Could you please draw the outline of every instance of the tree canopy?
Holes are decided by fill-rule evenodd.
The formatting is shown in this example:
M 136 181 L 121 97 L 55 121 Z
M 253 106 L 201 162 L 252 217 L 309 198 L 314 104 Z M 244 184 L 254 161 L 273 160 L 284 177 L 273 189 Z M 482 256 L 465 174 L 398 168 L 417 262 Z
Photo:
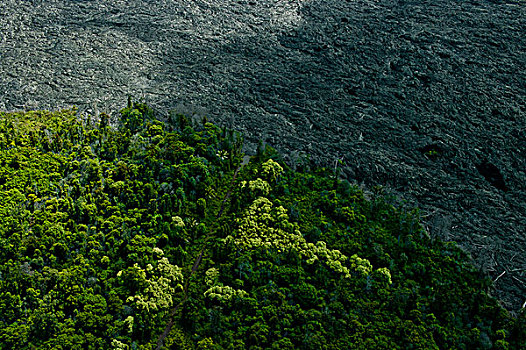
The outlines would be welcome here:
M 329 171 L 301 159 L 293 171 L 271 147 L 261 147 L 250 160 L 242 151 L 242 137 L 237 132 L 175 113 L 164 123 L 143 103 L 132 102 L 120 112 L 120 120 L 113 126 L 104 113 L 96 121 L 80 120 L 75 110 L 0 113 L 0 349 L 298 349 L 520 349 L 526 342 L 526 313 L 513 318 L 490 296 L 491 282 L 471 264 L 467 255 L 454 243 L 431 239 L 420 222 L 418 209 L 400 207 L 378 187 L 368 194 Z

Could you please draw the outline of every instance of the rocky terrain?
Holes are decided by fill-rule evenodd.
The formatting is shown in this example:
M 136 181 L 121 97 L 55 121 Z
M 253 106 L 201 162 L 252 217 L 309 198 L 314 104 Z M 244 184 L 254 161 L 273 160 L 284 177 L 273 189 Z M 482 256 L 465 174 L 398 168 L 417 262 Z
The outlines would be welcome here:
M 431 236 L 456 241 L 470 253 L 476 264 L 495 281 L 495 294 L 508 310 L 518 311 L 526 301 L 526 6 L 521 1 L 385 0 L 374 1 L 284 0 L 235 1 L 231 0 L 67 1 L 7 0 L 0 2 L 0 110 L 56 109 L 77 106 L 82 114 L 114 113 L 125 106 L 128 94 L 143 100 L 166 115 L 171 109 L 235 128 L 246 134 L 247 152 L 254 152 L 259 139 L 279 149 L 292 166 L 309 157 L 319 163 L 343 170 L 341 175 L 368 188 L 380 185 L 393 194 L 395 203 L 422 208 L 422 219 Z

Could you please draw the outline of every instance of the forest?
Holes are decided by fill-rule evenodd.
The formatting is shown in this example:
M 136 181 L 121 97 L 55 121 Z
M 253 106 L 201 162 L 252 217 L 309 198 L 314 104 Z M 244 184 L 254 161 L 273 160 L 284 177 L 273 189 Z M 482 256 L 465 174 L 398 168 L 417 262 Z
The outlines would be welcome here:
M 418 209 L 401 205 L 378 186 L 367 192 L 339 177 L 338 164 L 332 169 L 316 166 L 307 158 L 286 165 L 278 152 L 262 143 L 253 157 L 242 153 L 243 137 L 236 131 L 174 112 L 162 119 L 146 104 L 129 100 L 115 124 L 107 114 L 81 119 L 75 110 L 0 113 L 0 349 L 427 349 L 523 349 L 526 342 L 526 312 L 511 316 L 491 295 L 492 283 L 455 243 L 432 239 L 420 222 Z

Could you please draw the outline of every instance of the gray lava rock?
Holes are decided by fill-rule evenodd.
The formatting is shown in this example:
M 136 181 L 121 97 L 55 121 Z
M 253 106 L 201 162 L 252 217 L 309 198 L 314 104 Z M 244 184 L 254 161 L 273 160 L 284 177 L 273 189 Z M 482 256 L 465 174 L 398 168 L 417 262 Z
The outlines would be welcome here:
M 5 0 L 0 3 L 0 108 L 5 110 L 67 108 L 76 105 L 82 113 L 113 112 L 125 106 L 127 94 L 143 100 L 164 113 L 173 109 L 234 127 L 246 134 L 248 152 L 255 150 L 259 138 L 276 147 L 291 161 L 308 152 L 320 164 L 329 165 L 342 158 L 348 180 L 368 186 L 380 185 L 422 209 L 424 222 L 432 236 L 455 240 L 470 253 L 477 265 L 495 279 L 504 270 L 508 272 L 496 282 L 497 295 L 509 310 L 519 309 L 526 295 L 526 68 L 526 7 L 520 1 L 388 0 L 294 0 L 209 0 L 193 1 L 171 0 L 125 1 Z

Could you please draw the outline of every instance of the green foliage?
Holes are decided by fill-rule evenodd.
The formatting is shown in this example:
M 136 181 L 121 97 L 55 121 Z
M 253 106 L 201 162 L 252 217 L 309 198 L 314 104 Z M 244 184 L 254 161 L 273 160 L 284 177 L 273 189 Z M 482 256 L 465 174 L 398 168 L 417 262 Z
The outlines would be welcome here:
M 182 286 L 183 276 L 180 268 L 171 264 L 166 257 L 163 257 L 163 251 L 156 247 L 154 251 L 159 257 L 155 267 L 151 264 L 147 264 L 146 268 L 141 268 L 136 264 L 124 271 L 119 271 L 116 276 L 127 280 L 122 283 L 129 285 L 140 286 L 137 294 L 126 299 L 127 302 L 132 302 L 136 303 L 138 309 L 146 310 L 147 313 L 156 312 L 163 309 L 168 309 L 173 305 L 173 301 L 172 297 L 175 295 L 177 290 L 183 290 Z
M 261 173 L 264 178 L 268 181 L 271 182 L 275 181 L 278 177 L 283 171 L 283 167 L 272 159 L 270 159 L 265 162 L 261 164 Z
M 222 129 L 205 121 L 196 125 L 187 116 L 171 114 L 168 124 L 158 121 L 151 107 L 130 101 L 120 114 L 120 124 L 113 127 L 105 114 L 93 125 L 79 121 L 74 110 L 55 112 L 0 113 L 0 349 L 91 349 L 154 349 L 163 330 L 169 330 L 163 344 L 168 348 L 249 349 L 361 349 L 378 348 L 393 349 L 482 348 L 519 349 L 525 341 L 526 317 L 511 318 L 486 292 L 491 282 L 482 278 L 456 244 L 430 240 L 419 222 L 418 211 L 394 207 L 379 187 L 368 200 L 358 187 L 335 179 L 331 171 L 304 165 L 301 172 L 290 170 L 270 147 L 260 147 L 256 156 L 243 163 L 242 138 L 232 130 Z

